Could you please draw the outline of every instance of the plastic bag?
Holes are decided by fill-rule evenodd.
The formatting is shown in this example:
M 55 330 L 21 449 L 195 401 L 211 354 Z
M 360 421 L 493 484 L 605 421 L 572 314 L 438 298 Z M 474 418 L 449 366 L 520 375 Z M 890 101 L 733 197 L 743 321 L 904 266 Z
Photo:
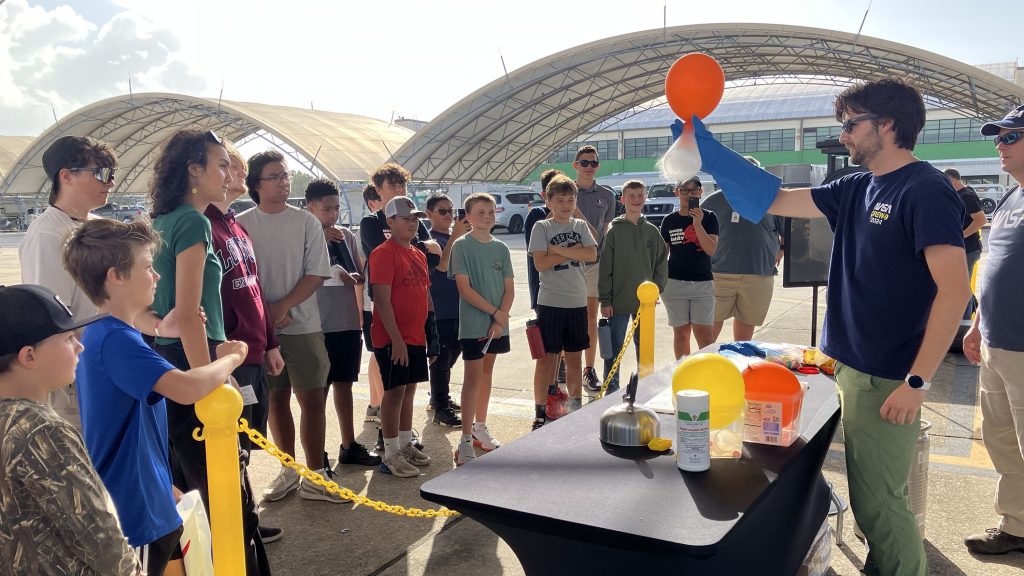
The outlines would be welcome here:
M 183 531 L 180 541 L 186 575 L 191 576 L 214 576 L 212 557 L 212 537 L 209 521 L 199 492 L 194 490 L 183 495 L 176 506 L 183 523 Z

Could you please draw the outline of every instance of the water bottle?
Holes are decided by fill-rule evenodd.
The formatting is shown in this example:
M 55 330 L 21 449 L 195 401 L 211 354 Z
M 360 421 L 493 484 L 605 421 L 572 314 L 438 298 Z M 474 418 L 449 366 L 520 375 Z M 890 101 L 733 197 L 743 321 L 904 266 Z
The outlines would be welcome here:
M 598 336 L 600 356 L 602 359 L 609 360 L 614 358 L 614 350 L 612 349 L 611 330 L 608 319 L 603 318 L 599 320 L 598 329 Z

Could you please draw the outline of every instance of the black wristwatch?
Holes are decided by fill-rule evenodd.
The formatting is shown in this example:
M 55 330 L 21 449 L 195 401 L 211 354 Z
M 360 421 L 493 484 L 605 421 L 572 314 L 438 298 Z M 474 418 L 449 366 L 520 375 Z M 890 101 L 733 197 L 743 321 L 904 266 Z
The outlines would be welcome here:
M 916 375 L 909 375 L 906 380 L 910 387 L 914 389 L 919 390 L 926 391 L 930 389 L 931 383 L 925 380 L 921 377 Z

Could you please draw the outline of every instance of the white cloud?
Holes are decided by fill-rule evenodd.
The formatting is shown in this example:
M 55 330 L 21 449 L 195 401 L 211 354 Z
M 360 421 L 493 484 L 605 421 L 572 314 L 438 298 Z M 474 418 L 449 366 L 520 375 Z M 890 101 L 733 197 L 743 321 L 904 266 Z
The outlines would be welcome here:
M 37 134 L 53 122 L 53 113 L 61 117 L 91 102 L 127 92 L 129 75 L 135 91 L 199 91 L 205 88 L 205 80 L 191 73 L 177 55 L 181 43 L 172 31 L 154 24 L 137 13 L 120 11 L 104 23 L 91 23 L 67 5 L 52 10 L 30 5 L 28 0 L 9 0 L 0 5 L 0 134 Z

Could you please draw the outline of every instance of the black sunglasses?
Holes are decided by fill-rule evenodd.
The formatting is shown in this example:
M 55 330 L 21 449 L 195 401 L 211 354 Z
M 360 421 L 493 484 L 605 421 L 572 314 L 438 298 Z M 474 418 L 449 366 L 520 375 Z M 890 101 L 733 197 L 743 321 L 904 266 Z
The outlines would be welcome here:
M 600 163 L 598 160 L 587 160 L 579 160 L 577 161 L 580 166 L 584 168 L 593 167 L 598 167 Z
M 1017 131 L 1013 132 L 1008 132 L 1004 134 L 995 136 L 993 139 L 994 144 L 997 146 L 1001 143 L 1008 146 L 1017 142 L 1024 136 L 1024 132 Z
M 115 168 L 107 167 L 84 167 L 82 168 L 69 168 L 69 172 L 87 172 L 92 173 L 97 180 L 105 184 L 113 184 L 115 177 Z
M 879 117 L 877 114 L 870 113 L 866 114 L 863 114 L 849 119 L 842 123 L 842 130 L 847 133 L 852 133 L 853 129 L 855 128 L 856 124 L 862 121 L 876 119 Z
M 210 141 L 219 145 L 223 145 L 222 139 L 212 130 L 208 130 L 205 135 Z
M 437 213 L 442 216 L 446 216 L 451 215 L 455 213 L 455 209 L 443 208 L 436 208 L 433 210 Z

